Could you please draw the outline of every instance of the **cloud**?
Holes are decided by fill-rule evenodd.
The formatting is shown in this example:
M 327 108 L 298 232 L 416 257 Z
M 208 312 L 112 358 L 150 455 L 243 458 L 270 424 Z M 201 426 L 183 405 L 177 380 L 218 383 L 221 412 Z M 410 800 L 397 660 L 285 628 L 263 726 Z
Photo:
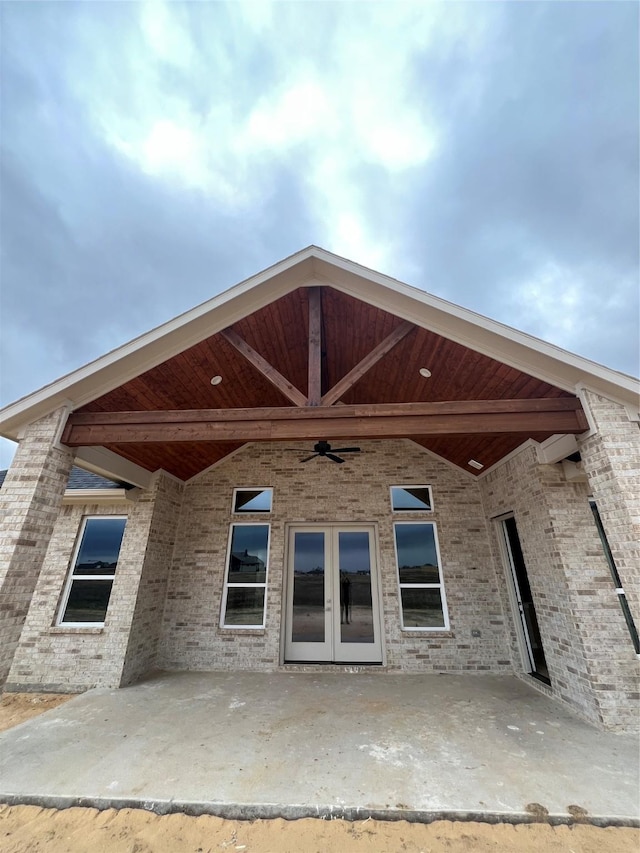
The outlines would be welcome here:
M 638 8 L 633 4 L 211 3 L 152 2 L 136 4 L 0 4 L 1 213 L 2 401 L 9 402 L 308 244 L 317 244 L 624 371 L 638 371 Z

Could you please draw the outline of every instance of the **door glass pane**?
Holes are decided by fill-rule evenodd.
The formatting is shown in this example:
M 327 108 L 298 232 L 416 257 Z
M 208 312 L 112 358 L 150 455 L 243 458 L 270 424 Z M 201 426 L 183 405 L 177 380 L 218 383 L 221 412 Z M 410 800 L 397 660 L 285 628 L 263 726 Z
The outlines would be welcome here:
M 404 628 L 429 628 L 444 627 L 444 618 L 440 590 L 428 588 L 406 588 L 401 588 L 403 623 Z
M 440 582 L 433 524 L 429 523 L 417 524 L 395 524 L 395 530 L 400 584 L 427 584 Z
M 340 589 L 341 643 L 374 643 L 374 632 L 371 585 L 371 568 L 369 548 L 369 536 L 367 532 L 361 531 L 348 532 L 344 531 L 338 533 Z
M 292 642 L 321 643 L 325 641 L 325 565 L 324 532 L 295 532 L 294 537 L 294 577 L 292 629 Z

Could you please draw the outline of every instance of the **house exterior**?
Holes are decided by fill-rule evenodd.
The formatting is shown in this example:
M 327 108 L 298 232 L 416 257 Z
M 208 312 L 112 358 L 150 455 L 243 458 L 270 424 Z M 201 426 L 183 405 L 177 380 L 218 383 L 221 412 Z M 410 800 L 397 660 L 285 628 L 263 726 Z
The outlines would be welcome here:
M 70 691 L 125 686 L 156 670 L 338 670 L 398 673 L 514 673 L 600 727 L 629 731 L 637 727 L 640 605 L 640 420 L 637 381 L 311 246 L 193 310 L 0 411 L 0 434 L 20 442 L 0 493 L 0 680 L 6 691 Z

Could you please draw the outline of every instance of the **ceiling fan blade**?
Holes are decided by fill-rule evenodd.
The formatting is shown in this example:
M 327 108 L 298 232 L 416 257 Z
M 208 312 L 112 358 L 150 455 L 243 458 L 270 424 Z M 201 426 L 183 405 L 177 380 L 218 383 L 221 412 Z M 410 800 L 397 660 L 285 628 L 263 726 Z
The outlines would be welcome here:
M 301 463 L 307 462 L 315 458 L 321 454 L 316 453 L 304 459 L 300 460 Z
M 323 454 L 328 458 L 337 463 L 344 463 L 344 460 L 330 452 L 325 453 L 327 454 Z
M 332 451 L 337 453 L 356 452 L 361 452 L 361 448 L 357 447 L 349 447 L 345 448 L 332 448 Z

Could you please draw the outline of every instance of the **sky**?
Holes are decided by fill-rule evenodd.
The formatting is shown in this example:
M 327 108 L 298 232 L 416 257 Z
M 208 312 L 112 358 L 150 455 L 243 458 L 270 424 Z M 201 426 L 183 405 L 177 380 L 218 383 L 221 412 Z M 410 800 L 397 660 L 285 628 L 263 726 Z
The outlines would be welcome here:
M 639 373 L 639 215 L 638 4 L 630 2 L 266 2 L 4 2 L 0 6 L 0 404 L 6 405 L 312 243 L 625 373 Z M 2 439 L 0 467 L 8 465 L 13 447 Z

